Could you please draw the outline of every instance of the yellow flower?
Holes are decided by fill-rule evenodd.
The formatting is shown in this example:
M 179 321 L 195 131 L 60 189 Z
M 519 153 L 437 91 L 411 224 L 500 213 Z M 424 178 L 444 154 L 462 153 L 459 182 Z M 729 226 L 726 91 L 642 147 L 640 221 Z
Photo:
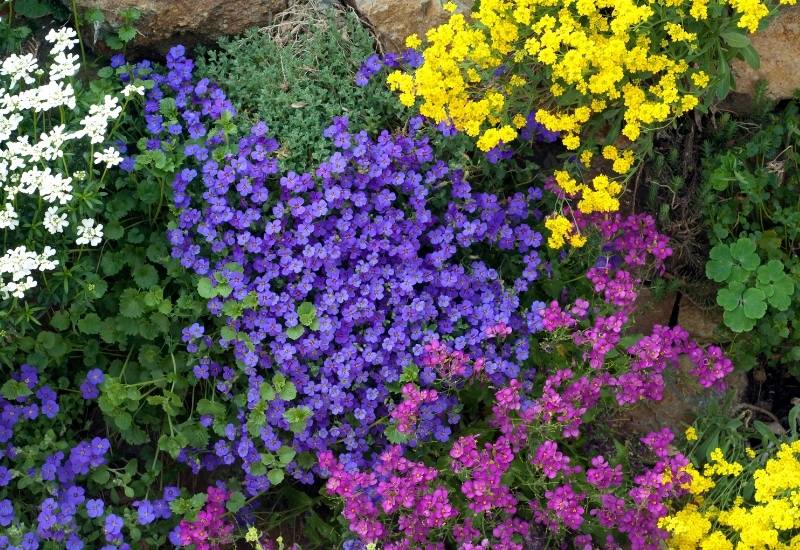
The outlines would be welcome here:
M 408 36 L 405 40 L 405 45 L 407 48 L 411 48 L 415 49 L 420 47 L 422 44 L 422 42 L 416 33 Z
M 710 80 L 709 75 L 703 71 L 697 71 L 691 75 L 691 79 L 694 84 L 699 87 L 703 88 L 707 86 Z
M 456 11 L 458 7 L 454 2 L 447 2 L 443 5 L 443 9 L 448 12 L 452 13 Z
M 685 437 L 687 441 L 694 441 L 698 440 L 698 436 L 696 428 L 693 426 L 689 426 L 685 431 Z

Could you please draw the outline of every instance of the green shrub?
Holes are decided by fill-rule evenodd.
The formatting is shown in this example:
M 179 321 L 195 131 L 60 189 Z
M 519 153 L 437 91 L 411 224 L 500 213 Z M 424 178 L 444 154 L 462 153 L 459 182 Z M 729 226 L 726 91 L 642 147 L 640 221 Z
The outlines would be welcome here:
M 239 38 L 221 40 L 218 50 L 207 51 L 198 58 L 199 74 L 219 83 L 239 111 L 245 124 L 264 120 L 282 145 L 281 157 L 283 168 L 298 171 L 322 161 L 331 153 L 331 142 L 323 138 L 322 133 L 334 116 L 348 115 L 354 127 L 372 132 L 397 125 L 401 108 L 395 99 L 377 80 L 364 87 L 356 86 L 354 79 L 362 61 L 375 51 L 373 39 L 354 14 L 311 5 L 279 16 L 276 23 L 268 29 L 254 29 Z
M 800 260 L 797 256 L 800 245 L 800 110 L 796 101 L 775 112 L 737 119 L 726 114 L 718 121 L 716 130 L 703 145 L 703 156 L 701 193 L 711 248 L 705 270 L 707 277 L 719 284 L 715 302 L 724 309 L 723 324 L 734 333 L 733 347 L 741 364 L 752 367 L 758 362 L 765 364 L 794 364 L 793 373 L 800 376 L 800 369 L 796 366 L 800 356 L 800 296 Z

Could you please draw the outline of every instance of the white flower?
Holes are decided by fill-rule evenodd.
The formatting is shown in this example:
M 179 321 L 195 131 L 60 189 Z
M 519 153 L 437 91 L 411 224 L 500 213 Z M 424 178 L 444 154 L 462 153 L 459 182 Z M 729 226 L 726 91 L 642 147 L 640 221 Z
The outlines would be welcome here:
M 144 86 L 137 86 L 133 84 L 129 84 L 124 87 L 122 91 L 122 95 L 126 98 L 134 94 L 136 95 L 143 96 L 145 90 Z
M 68 54 L 64 52 L 59 52 L 54 58 L 53 62 L 49 69 L 50 80 L 54 82 L 59 81 L 76 74 L 80 68 L 79 57 L 74 54 Z
M 11 203 L 6 203 L 4 209 L 0 211 L 0 229 L 15 229 L 19 225 L 19 221 L 18 216 Z
M 108 167 L 112 167 L 117 165 L 121 163 L 123 159 L 118 150 L 113 147 L 109 147 L 101 152 L 95 152 L 94 156 L 94 160 L 95 164 L 99 164 L 106 163 Z
M 26 54 L 22 56 L 12 54 L 5 59 L 0 67 L 0 73 L 11 77 L 11 88 L 14 88 L 17 83 L 22 80 L 27 84 L 31 84 L 35 82 L 32 74 L 37 68 L 37 64 L 36 60 L 32 54 Z
M 4 286 L 0 287 L 0 293 L 5 295 L 10 294 L 15 297 L 21 299 L 23 298 L 26 291 L 37 286 L 37 282 L 29 275 L 25 280 L 17 282 L 13 281 L 8 283 Z
M 44 215 L 43 225 L 50 234 L 62 233 L 64 229 L 68 226 L 67 218 L 67 214 L 58 214 L 58 206 L 52 206 L 47 209 Z
M 52 53 L 55 54 L 71 49 L 79 43 L 77 39 L 77 32 L 73 29 L 68 27 L 64 27 L 60 29 L 51 29 L 45 37 L 45 40 L 53 44 Z
M 77 231 L 78 237 L 75 243 L 79 245 L 87 244 L 94 246 L 98 245 L 102 240 L 103 234 L 103 225 L 98 223 L 95 227 L 95 220 L 91 219 L 83 219 L 80 226 L 78 226 Z
M 43 251 L 37 258 L 39 264 L 37 268 L 41 271 L 50 271 L 54 269 L 59 264 L 58 260 L 50 259 L 57 253 L 54 249 L 46 245 Z

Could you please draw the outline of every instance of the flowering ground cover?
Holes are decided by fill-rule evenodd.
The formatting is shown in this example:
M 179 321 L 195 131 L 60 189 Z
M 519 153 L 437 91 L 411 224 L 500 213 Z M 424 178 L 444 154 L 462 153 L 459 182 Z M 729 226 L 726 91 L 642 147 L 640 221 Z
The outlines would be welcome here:
M 676 161 L 663 155 L 653 126 L 669 121 L 678 132 L 728 93 L 731 58 L 757 55 L 740 29 L 755 31 L 771 10 L 767 4 L 483 1 L 470 18 L 459 14 L 421 38 L 410 36 L 406 52 L 380 54 L 354 15 L 316 9 L 301 38 L 286 43 L 264 30 L 194 53 L 176 43 L 162 59 L 86 54 L 77 10 L 68 25 L 48 20 L 36 53 L 24 52 L 14 20 L 3 23 L 5 58 L 0 65 L 0 343 L 0 550 L 170 548 L 520 549 L 727 549 L 800 547 L 798 405 L 747 403 L 736 383 L 758 358 L 772 378 L 791 375 L 791 359 L 771 357 L 763 348 L 789 346 L 798 275 L 791 262 L 797 223 L 782 185 L 800 185 L 788 154 L 797 142 L 797 105 L 782 106 L 756 141 L 721 154 L 711 145 L 697 167 L 706 202 L 721 198 L 726 206 L 709 210 L 706 272 L 723 313 L 712 341 L 677 322 L 676 309 L 656 322 L 646 320 L 648 301 L 682 286 L 680 242 L 670 238 L 664 212 L 623 193 L 640 169 L 657 175 Z M 286 95 L 236 87 L 239 78 L 278 88 L 285 75 L 269 62 L 292 63 L 294 47 L 311 58 L 351 35 L 342 62 L 313 75 L 295 66 Z M 689 390 L 696 398 L 688 419 L 658 418 L 658 429 L 638 430 L 625 420 Z M 761 347 L 747 347 L 730 334 L 751 331 L 761 319 L 786 329 Z M 737 138 L 735 125 L 704 136 L 710 143 Z M 296 103 L 309 108 L 314 124 L 303 125 L 304 113 L 274 111 Z M 321 106 L 325 88 L 342 92 Z M 133 40 L 122 27 L 117 46 Z

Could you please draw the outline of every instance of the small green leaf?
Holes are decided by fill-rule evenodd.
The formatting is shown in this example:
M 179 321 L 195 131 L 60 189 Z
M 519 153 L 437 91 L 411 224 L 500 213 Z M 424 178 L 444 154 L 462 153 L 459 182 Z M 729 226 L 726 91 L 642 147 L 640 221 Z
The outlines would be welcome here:
M 292 461 L 296 455 L 296 451 L 292 448 L 284 445 L 278 451 L 278 457 L 281 464 L 285 465 Z
M 197 287 L 198 293 L 202 298 L 209 299 L 216 297 L 217 295 L 216 289 L 212 285 L 211 279 L 203 277 L 199 280 Z
M 269 471 L 268 478 L 272 485 L 276 485 L 280 484 L 283 480 L 285 475 L 283 471 L 284 470 L 274 469 Z
M 11 401 L 16 399 L 19 397 L 25 397 L 30 395 L 34 392 L 24 383 L 9 378 L 0 388 L 0 394 L 6 399 Z
M 226 508 L 229 512 L 234 513 L 238 512 L 245 504 L 246 500 L 243 494 L 239 491 L 234 491 L 230 496 L 226 504 Z
M 131 427 L 132 419 L 131 415 L 126 412 L 121 412 L 121 413 L 114 415 L 114 422 L 119 429 L 123 431 L 127 430 Z
M 204 415 L 210 415 L 215 417 L 222 417 L 225 415 L 226 407 L 222 404 L 218 402 L 214 402 L 207 399 L 200 399 L 197 404 L 196 409 L 199 414 Z
M 303 334 L 305 332 L 305 328 L 301 325 L 297 325 L 293 327 L 287 328 L 286 333 L 287 337 L 292 340 L 296 340 L 300 338 Z

